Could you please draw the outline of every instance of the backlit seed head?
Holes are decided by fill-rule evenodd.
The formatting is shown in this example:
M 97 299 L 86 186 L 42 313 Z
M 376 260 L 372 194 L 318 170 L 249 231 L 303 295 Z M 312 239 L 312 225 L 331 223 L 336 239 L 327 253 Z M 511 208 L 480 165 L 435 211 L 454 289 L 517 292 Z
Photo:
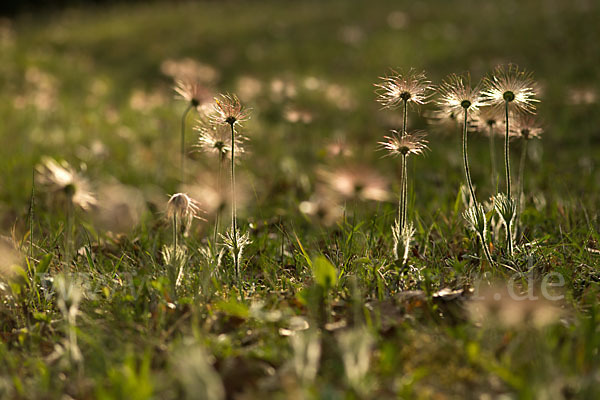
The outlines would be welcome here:
M 377 101 L 387 108 L 395 108 L 404 102 L 418 104 L 426 104 L 431 96 L 433 87 L 430 82 L 426 77 L 424 72 L 418 72 L 412 68 L 407 72 L 397 72 L 392 70 L 390 75 L 380 77 L 382 82 L 374 85 L 378 88 L 375 92 L 378 94 Z
M 215 124 L 228 125 L 232 126 L 236 125 L 241 125 L 241 123 L 249 119 L 249 111 L 242 106 L 237 96 L 233 94 L 221 94 L 219 98 L 215 98 L 215 102 L 213 108 L 213 112 L 210 118 Z
M 485 101 L 481 98 L 479 85 L 471 87 L 470 75 L 461 75 L 452 74 L 444 80 L 438 89 L 441 98 L 436 102 L 446 114 L 462 115 L 462 111 L 476 112 L 481 107 L 485 105 Z
M 503 119 L 502 114 L 498 108 L 489 106 L 481 107 L 475 118 L 474 122 L 476 127 L 478 131 L 487 135 L 492 134 L 499 133 L 498 126 L 503 123 Z
M 510 64 L 507 66 L 497 66 L 492 76 L 485 79 L 484 84 L 484 89 L 481 94 L 492 106 L 502 107 L 507 103 L 512 105 L 513 110 L 522 113 L 535 113 L 535 103 L 540 101 L 535 98 L 537 91 L 537 86 L 533 78 L 531 73 L 520 69 L 515 65 Z
M 381 201 L 387 200 L 389 196 L 387 180 L 377 173 L 364 166 L 351 166 L 337 169 L 333 171 L 320 171 L 319 175 L 324 182 L 328 184 L 335 193 L 346 199 L 355 199 Z
M 97 203 L 95 194 L 91 192 L 89 182 L 78 173 L 65 161 L 59 162 L 51 158 L 43 158 L 41 164 L 36 166 L 36 180 L 42 190 L 50 196 L 49 200 L 56 206 L 60 206 L 65 204 L 71 204 L 80 208 L 85 211 L 91 210 Z
M 190 103 L 190 105 L 196 108 L 210 100 L 212 95 L 209 89 L 208 89 L 203 85 L 198 82 L 187 79 L 185 80 L 177 80 L 174 89 L 178 96 L 184 100 Z
M 216 125 L 202 118 L 200 118 L 194 129 L 199 132 L 198 140 L 195 146 L 197 148 L 201 151 L 211 153 L 218 155 L 221 161 L 230 157 L 232 148 L 232 140 L 230 127 L 226 125 Z M 240 134 L 236 134 L 234 138 L 236 159 L 239 160 L 239 156 L 245 153 L 244 141 L 248 141 L 246 137 Z
M 379 143 L 381 150 L 385 150 L 389 152 L 388 156 L 399 156 L 403 155 L 406 156 L 411 154 L 418 155 L 422 154 L 427 148 L 427 141 L 425 138 L 425 134 L 421 132 L 417 132 L 401 136 L 398 131 L 392 130 L 392 136 L 385 136 L 386 141 Z
M 176 219 L 181 226 L 184 233 L 189 229 L 194 219 L 202 219 L 198 214 L 203 211 L 200 208 L 199 203 L 184 193 L 177 193 L 171 196 L 167 204 L 167 210 L 166 214 L 168 219 Z
M 343 209 L 333 197 L 324 190 L 318 190 L 310 199 L 299 204 L 299 208 L 302 213 L 312 218 L 322 225 L 330 226 L 340 220 L 343 214 Z
M 517 138 L 521 138 L 525 140 L 537 139 L 541 138 L 542 132 L 543 134 L 543 129 L 540 125 L 536 117 L 530 114 L 520 114 L 512 121 L 515 121 L 511 124 L 509 133 L 511 137 Z

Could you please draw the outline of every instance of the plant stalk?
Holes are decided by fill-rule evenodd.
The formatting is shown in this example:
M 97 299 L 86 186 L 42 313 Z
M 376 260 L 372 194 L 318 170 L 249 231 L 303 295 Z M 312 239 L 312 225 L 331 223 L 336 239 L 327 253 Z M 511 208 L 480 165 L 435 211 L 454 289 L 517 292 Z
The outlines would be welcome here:
M 236 202 L 235 179 L 235 135 L 234 124 L 230 122 L 231 132 L 231 176 L 232 198 L 232 202 L 231 206 L 232 210 L 232 221 L 233 249 L 233 253 L 235 272 L 238 282 L 241 286 L 241 279 L 239 267 L 237 235 L 237 219 Z M 242 297 L 243 295 L 240 287 L 240 293 Z
M 494 193 L 497 193 L 497 189 L 498 187 L 497 183 L 496 160 L 495 147 L 494 132 L 494 128 L 492 125 L 488 125 L 489 127 L 489 141 L 490 149 L 491 171 L 491 182 L 494 189 Z
M 506 195 L 509 203 L 511 199 L 511 182 L 510 171 L 509 148 L 509 102 L 505 100 L 505 127 L 506 125 L 504 150 L 505 156 L 506 187 Z M 511 225 L 511 221 L 506 221 L 506 231 L 507 251 L 510 256 L 513 256 L 513 241 Z
M 528 144 L 528 140 L 524 138 L 523 146 L 520 161 L 519 167 L 518 186 L 516 211 L 516 215 L 515 220 L 518 223 L 516 228 L 518 232 L 519 229 L 520 213 L 521 213 L 523 190 L 524 192 L 524 171 L 527 155 Z
M 181 183 L 184 184 L 185 182 L 185 172 L 184 168 L 185 160 L 185 141 L 186 123 L 188 114 L 193 107 L 191 102 L 187 107 L 182 116 L 181 125 L 181 144 L 180 153 L 181 160 L 180 158 L 180 163 Z
M 465 107 L 464 112 L 464 123 L 462 139 L 463 144 L 462 148 L 463 152 L 463 160 L 466 178 L 471 198 L 472 204 L 476 206 L 477 202 L 471 179 L 468 161 L 467 149 L 468 113 L 467 109 Z

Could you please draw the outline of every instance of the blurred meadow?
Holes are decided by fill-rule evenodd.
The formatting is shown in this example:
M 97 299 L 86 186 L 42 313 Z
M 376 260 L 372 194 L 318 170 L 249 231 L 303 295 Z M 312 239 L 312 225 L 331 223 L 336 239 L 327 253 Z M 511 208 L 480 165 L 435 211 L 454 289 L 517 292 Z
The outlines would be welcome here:
M 300 1 L 262 0 L 126 3 L 33 10 L 0 20 L 0 398 L 251 399 L 260 397 L 286 399 L 451 398 L 591 399 L 600 397 L 600 269 L 599 193 L 600 127 L 600 4 L 596 0 L 414 1 Z M 409 158 L 409 214 L 416 230 L 405 265 L 393 258 L 391 228 L 397 213 L 401 163 L 377 148 L 383 137 L 402 127 L 402 110 L 385 109 L 376 101 L 375 84 L 392 69 L 424 71 L 435 86 L 451 73 L 469 73 L 474 83 L 489 75 L 497 65 L 513 63 L 531 72 L 539 87 L 536 117 L 544 129 L 540 139 L 529 143 L 524 178 L 525 193 L 516 255 L 503 266 L 486 262 L 462 215 L 468 201 L 462 191 L 461 124 L 440 124 L 428 118 L 437 108 L 436 102 L 409 108 L 409 129 L 426 131 L 429 149 L 422 156 Z M 235 93 L 251 113 L 240 132 L 249 139 L 236 167 L 238 223 L 250 236 L 238 280 L 229 254 L 215 255 L 215 215 L 222 215 L 221 234 L 229 223 L 226 166 L 221 172 L 217 155 L 199 150 L 196 109 L 185 118 L 185 186 L 180 183 L 180 129 L 187 102 L 177 99 L 173 87 L 181 77 L 192 77 L 204 86 L 208 101 L 222 93 Z M 43 176 L 61 165 L 86 177 L 81 186 L 93 193 L 97 202 L 92 209 L 75 211 L 56 202 L 53 193 L 36 184 L 31 208 L 33 170 Z M 381 201 L 350 199 L 332 205 L 317 197 L 331 174 L 346 170 L 374 173 L 386 186 Z M 186 250 L 181 282 L 166 252 L 173 236 L 167 206 L 170 195 L 186 191 L 204 211 L 181 240 Z M 489 137 L 469 131 L 469 157 L 474 187 L 484 203 L 503 188 L 502 135 L 495 140 L 499 186 L 491 186 Z M 550 276 L 562 278 L 562 302 L 509 301 L 505 282 L 517 283 L 520 291 L 537 290 Z M 522 142 L 511 142 L 512 170 L 516 181 Z M 477 301 L 478 288 L 491 297 L 507 301 Z M 492 254 L 501 260 L 500 241 Z

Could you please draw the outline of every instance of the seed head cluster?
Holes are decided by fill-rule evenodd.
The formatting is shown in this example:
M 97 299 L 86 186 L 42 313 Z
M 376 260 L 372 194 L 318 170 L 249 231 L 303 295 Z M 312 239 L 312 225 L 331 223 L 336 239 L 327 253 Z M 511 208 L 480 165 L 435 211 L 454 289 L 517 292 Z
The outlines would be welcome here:
M 376 91 L 378 94 L 377 101 L 382 104 L 385 108 L 393 108 L 397 107 L 404 102 L 422 105 L 427 103 L 433 93 L 433 87 L 424 72 L 418 72 L 414 69 L 410 69 L 408 72 L 404 73 L 392 70 L 390 75 L 379 77 L 383 81 L 374 85 L 379 89 Z
M 249 119 L 249 111 L 243 107 L 238 98 L 235 94 L 221 94 L 219 98 L 215 98 L 215 101 L 210 119 L 216 124 L 221 125 L 228 125 L 232 126 L 236 125 L 240 125 L 245 121 Z
M 461 115 L 463 111 L 476 112 L 481 107 L 486 104 L 480 94 L 480 85 L 472 86 L 469 75 L 462 75 L 450 74 L 443 82 L 438 89 L 440 97 L 437 103 L 443 109 L 446 114 Z
M 524 70 L 520 70 L 517 66 L 510 64 L 507 66 L 498 66 L 494 71 L 492 75 L 484 80 L 484 88 L 482 95 L 487 103 L 493 106 L 502 107 L 507 103 L 511 104 L 516 112 L 528 113 L 532 114 L 535 113 L 535 103 L 540 102 L 535 97 L 537 93 L 537 86 L 534 81 L 532 74 Z
M 189 103 L 192 107 L 196 108 L 209 101 L 211 97 L 211 91 L 202 84 L 196 81 L 186 79 L 184 80 L 177 80 L 174 89 L 178 96 Z
M 398 131 L 392 130 L 392 136 L 383 136 L 386 141 L 380 142 L 380 149 L 388 151 L 390 156 L 404 156 L 412 154 L 415 155 L 419 155 L 424 153 L 424 151 L 428 149 L 427 144 L 426 135 L 420 131 L 402 136 Z

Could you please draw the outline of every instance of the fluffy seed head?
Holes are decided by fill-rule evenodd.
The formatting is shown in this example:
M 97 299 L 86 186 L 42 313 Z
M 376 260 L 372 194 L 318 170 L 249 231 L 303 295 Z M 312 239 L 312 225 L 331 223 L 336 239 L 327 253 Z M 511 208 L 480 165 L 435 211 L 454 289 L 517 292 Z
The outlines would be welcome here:
M 215 124 L 228 125 L 232 126 L 236 124 L 241 125 L 241 123 L 249 119 L 249 112 L 241 104 L 238 98 L 235 94 L 221 94 L 219 98 L 215 98 L 215 103 L 213 107 L 213 114 L 209 117 Z
M 535 116 L 528 114 L 519 114 L 510 127 L 510 136 L 525 139 L 523 140 L 537 139 L 541 138 L 542 132 L 543 134 L 543 129 L 538 122 Z
M 392 70 L 390 75 L 380 77 L 382 82 L 374 85 L 378 88 L 375 92 L 378 94 L 377 101 L 387 108 L 394 108 L 398 106 L 402 103 L 426 104 L 431 96 L 433 88 L 430 81 L 426 77 L 424 72 L 419 72 L 411 68 L 408 72 L 404 73 Z
M 198 125 L 193 128 L 199 132 L 198 140 L 196 146 L 201 151 L 217 154 L 222 161 L 231 155 L 232 145 L 231 132 L 229 127 L 226 125 L 216 125 L 199 121 Z M 243 144 L 247 139 L 244 135 L 236 134 L 234 140 L 236 157 L 246 152 Z
M 536 84 L 533 79 L 532 74 L 524 70 L 520 70 L 516 65 L 510 64 L 507 66 L 497 66 L 492 76 L 485 79 L 484 88 L 482 95 L 492 106 L 503 106 L 506 102 L 510 103 L 515 111 L 522 113 L 535 113 L 535 103 L 540 101 L 535 98 L 537 90 Z
M 178 96 L 184 100 L 190 103 L 193 107 L 197 107 L 207 102 L 211 98 L 211 94 L 209 90 L 199 82 L 186 79 L 187 80 L 177 80 L 174 89 Z
M 428 149 L 427 145 L 428 141 L 425 139 L 426 135 L 420 131 L 402 136 L 398 131 L 392 130 L 392 136 L 383 136 L 387 140 L 379 143 L 381 148 L 379 149 L 389 151 L 388 156 L 399 156 L 403 155 L 406 156 L 411 154 L 418 155 L 422 154 Z
M 485 101 L 481 98 L 479 85 L 471 87 L 470 75 L 461 75 L 452 74 L 446 78 L 438 89 L 438 93 L 440 94 L 440 98 L 437 102 L 446 114 L 461 115 L 463 111 L 475 112 L 481 107 L 485 105 Z
M 481 107 L 474 120 L 477 130 L 482 133 L 489 134 L 491 129 L 492 134 L 496 132 L 499 125 L 503 123 L 503 119 L 502 114 L 499 109 L 494 107 L 489 106 Z
M 377 173 L 364 166 L 350 166 L 331 171 L 321 171 L 320 176 L 331 188 L 336 193 L 344 198 L 349 199 L 357 198 L 363 200 L 385 201 L 389 196 L 387 189 L 387 181 Z
M 184 193 L 177 193 L 171 196 L 167 204 L 167 218 L 173 219 L 174 218 L 179 221 L 183 232 L 187 232 L 192 223 L 193 219 L 202 219 L 198 214 L 202 212 L 197 201 L 196 201 Z
M 318 192 L 308 200 L 304 201 L 299 204 L 299 210 L 304 214 L 316 220 L 317 222 L 326 226 L 330 226 L 337 222 L 343 216 L 343 209 L 332 197 L 322 190 L 322 194 Z
M 97 204 L 96 197 L 91 191 L 88 181 L 80 175 L 65 161 L 59 162 L 51 158 L 44 158 L 41 163 L 36 168 L 36 179 L 41 188 L 51 197 L 51 201 L 56 205 L 66 204 L 71 204 L 80 208 L 87 212 Z

